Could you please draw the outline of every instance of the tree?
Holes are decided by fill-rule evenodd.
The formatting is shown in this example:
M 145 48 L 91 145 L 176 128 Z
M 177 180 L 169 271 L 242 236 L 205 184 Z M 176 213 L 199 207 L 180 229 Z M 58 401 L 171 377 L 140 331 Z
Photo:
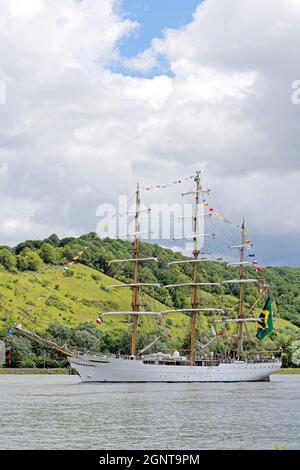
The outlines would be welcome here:
M 58 247 L 60 243 L 59 237 L 55 234 L 53 234 L 48 237 L 48 238 L 43 241 L 46 243 L 48 243 L 55 247 Z
M 62 248 L 60 248 L 60 249 L 61 256 L 63 257 L 65 261 L 73 260 L 72 259 L 73 257 L 77 255 L 81 248 L 81 246 L 77 244 L 75 245 L 69 244 Z
M 26 250 L 33 250 L 41 248 L 42 242 L 41 240 L 28 240 L 26 241 L 21 243 L 17 245 L 14 249 L 14 251 L 17 255 Z
M 74 237 L 67 237 L 62 239 L 61 238 L 59 245 L 61 247 L 63 247 L 75 241 L 76 243 L 76 238 Z
M 34 251 L 28 251 L 24 254 L 18 255 L 17 258 L 17 266 L 19 270 L 24 271 L 37 271 L 41 268 L 42 264 L 42 260 L 38 254 Z
M 16 269 L 16 258 L 12 252 L 9 248 L 1 248 L 0 251 L 0 264 L 6 269 L 10 271 L 12 271 Z
M 17 336 L 13 336 L 10 341 L 11 351 L 11 367 L 20 367 L 23 361 L 27 359 L 28 358 L 32 358 L 32 354 L 31 343 L 28 339 Z
M 58 254 L 54 246 L 49 243 L 43 243 L 39 252 L 40 256 L 45 263 L 54 265 L 58 263 Z

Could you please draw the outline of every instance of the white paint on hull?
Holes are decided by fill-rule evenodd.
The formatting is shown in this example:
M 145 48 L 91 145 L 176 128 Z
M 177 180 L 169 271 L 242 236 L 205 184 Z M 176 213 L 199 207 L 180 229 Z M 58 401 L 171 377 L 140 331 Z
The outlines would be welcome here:
M 236 382 L 265 381 L 269 380 L 270 375 L 280 369 L 281 363 L 278 359 L 271 362 L 263 362 L 249 363 L 241 361 L 237 361 L 229 363 L 221 363 L 216 366 L 165 365 L 155 364 L 145 364 L 140 360 L 132 360 L 120 358 L 98 358 L 93 360 L 84 357 L 69 358 L 70 363 L 73 368 L 77 370 L 82 382 Z

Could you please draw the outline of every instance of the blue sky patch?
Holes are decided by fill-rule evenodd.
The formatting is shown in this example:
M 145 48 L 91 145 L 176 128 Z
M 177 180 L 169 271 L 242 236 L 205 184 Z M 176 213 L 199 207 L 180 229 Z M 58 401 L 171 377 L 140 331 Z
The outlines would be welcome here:
M 129 37 L 124 39 L 119 43 L 118 47 L 121 55 L 126 58 L 133 58 L 139 53 L 150 47 L 153 38 L 162 38 L 164 29 L 169 28 L 173 28 L 178 29 L 191 21 L 193 13 L 202 0 L 122 0 L 121 6 L 123 15 L 134 21 L 137 21 L 140 25 L 137 31 Z M 159 71 L 157 70 L 145 74 L 128 71 L 127 75 L 144 76 L 150 77 L 156 75 Z M 119 72 L 124 73 L 121 67 L 115 67 Z M 163 73 L 171 74 L 170 70 L 167 70 Z M 166 64 L 163 64 L 163 68 L 166 69 Z

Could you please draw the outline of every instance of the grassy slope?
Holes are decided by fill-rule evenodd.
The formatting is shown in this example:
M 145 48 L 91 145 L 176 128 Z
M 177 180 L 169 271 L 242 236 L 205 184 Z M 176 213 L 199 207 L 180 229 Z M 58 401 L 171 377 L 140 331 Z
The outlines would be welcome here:
M 79 264 L 74 267 L 74 277 L 66 277 L 62 268 L 45 267 L 40 273 L 26 273 L 12 274 L 4 270 L 0 270 L 0 329 L 2 330 L 19 322 L 25 327 L 41 332 L 45 330 L 50 322 L 58 321 L 72 327 L 83 322 L 90 322 L 95 323 L 99 312 L 106 310 L 131 310 L 131 293 L 129 289 L 117 289 L 106 292 L 105 287 L 111 284 L 117 284 L 118 281 L 88 267 Z M 238 300 L 232 296 L 214 296 L 206 292 L 202 292 L 202 300 L 204 304 L 219 308 L 225 306 L 229 302 L 238 308 Z M 168 328 L 172 331 L 174 339 L 184 337 L 187 332 L 188 318 L 182 314 L 171 315 L 172 324 Z M 105 317 L 105 323 L 99 327 L 104 330 L 128 329 L 128 318 L 121 316 Z M 144 309 L 155 311 L 167 309 L 161 303 L 144 294 L 142 302 Z M 278 319 L 275 325 L 278 330 L 300 330 L 286 320 Z M 151 317 L 144 317 L 144 329 L 153 329 L 154 322 Z M 207 328 L 207 320 L 206 316 L 201 316 L 200 327 Z M 255 329 L 255 325 L 250 325 L 250 329 Z M 258 316 L 259 309 L 253 313 Z
M 41 331 L 45 330 L 49 322 L 56 321 L 73 326 L 83 322 L 95 322 L 99 312 L 106 310 L 130 310 L 130 292 L 126 289 L 118 289 L 106 292 L 105 287 L 110 284 L 118 284 L 118 281 L 92 269 L 81 265 L 76 265 L 73 278 L 65 277 L 62 268 L 45 267 L 40 273 L 28 273 L 11 274 L 3 270 L 0 271 L 0 327 L 20 321 L 24 327 L 39 329 Z M 112 317 L 103 324 L 104 329 L 107 324 L 116 322 L 121 325 L 125 318 Z M 155 303 L 156 309 L 163 308 L 158 302 L 146 297 L 146 303 Z M 51 301 L 51 296 L 55 296 L 57 300 Z
M 98 316 L 102 311 L 131 311 L 131 294 L 130 289 L 116 289 L 106 292 L 105 287 L 112 284 L 122 284 L 118 281 L 88 267 L 78 264 L 74 269 L 74 274 L 72 278 L 64 276 L 64 272 L 62 268 L 45 267 L 40 273 L 26 273 L 12 274 L 4 270 L 0 270 L 0 330 L 13 326 L 17 322 L 21 322 L 24 327 L 42 333 L 51 322 L 57 321 L 72 327 L 84 322 L 95 323 Z M 99 327 L 103 330 L 110 329 L 128 329 L 128 319 L 124 316 L 105 317 L 105 323 Z M 173 330 L 176 336 L 185 335 L 187 320 L 186 316 L 178 314 L 173 319 Z M 159 302 L 144 294 L 141 303 L 144 309 L 154 311 L 164 310 L 167 308 Z M 145 329 L 151 329 L 154 324 L 152 317 L 144 317 Z M 54 301 L 56 305 L 49 305 L 53 296 L 58 300 Z

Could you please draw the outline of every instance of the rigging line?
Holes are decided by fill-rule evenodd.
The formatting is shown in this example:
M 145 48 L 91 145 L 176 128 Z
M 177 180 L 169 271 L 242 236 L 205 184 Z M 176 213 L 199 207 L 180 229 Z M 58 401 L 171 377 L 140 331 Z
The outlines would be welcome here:
M 227 256 L 227 254 L 225 250 L 224 251 L 224 247 L 217 242 L 216 241 L 214 248 L 214 255 L 216 258 L 215 262 L 222 261 L 222 262 L 226 260 Z M 217 259 L 220 258 L 221 258 L 221 260 Z
M 223 226 L 224 230 L 228 228 L 228 231 L 232 232 L 231 233 L 231 237 L 230 237 L 232 241 L 236 238 L 237 235 L 234 234 L 233 228 L 231 224 L 224 224 L 223 222 Z M 227 219 L 224 215 L 223 211 L 221 210 L 219 205 L 217 205 L 217 207 L 221 214 L 224 219 Z
M 226 216 L 225 218 L 224 212 L 220 209 L 220 204 L 219 206 L 218 201 L 216 201 L 216 205 L 224 219 L 229 220 Z M 234 226 L 235 224 L 234 225 L 230 219 L 230 221 L 231 223 L 225 225 L 229 227 L 227 228 L 232 231 L 233 237 L 234 235 L 232 223 Z M 238 225 L 237 226 L 238 228 Z
M 215 240 L 215 247 L 224 257 L 225 255 L 225 259 L 228 255 L 228 251 L 227 253 L 224 246 L 225 245 L 221 243 L 217 240 Z
M 96 351 L 93 351 L 93 349 L 96 345 L 100 344 L 100 343 L 105 335 L 105 333 L 103 331 L 99 330 L 99 333 L 101 333 L 101 337 L 96 339 L 96 340 L 92 345 L 86 352 L 88 353 L 92 353 Z
M 136 191 L 134 191 L 131 195 L 127 197 L 127 201 L 131 201 L 135 196 L 136 195 Z
M 118 352 L 120 353 L 121 352 L 128 352 L 129 349 L 131 344 L 131 341 L 127 341 L 129 342 L 125 343 L 124 347 L 121 347 Z M 128 323 L 128 333 L 130 334 L 131 332 L 130 323 Z
M 224 225 L 224 222 L 220 222 L 219 220 L 218 225 L 218 231 L 222 231 L 224 236 L 228 239 L 230 240 L 230 244 L 237 239 L 238 235 L 239 234 L 234 235 L 233 232 L 230 235 L 226 229 L 226 225 Z M 213 217 L 210 217 L 211 221 L 213 221 Z
M 179 268 L 180 270 L 179 274 L 178 272 L 177 282 L 179 283 L 179 282 L 183 277 L 184 276 L 188 276 L 186 277 L 191 278 L 191 274 L 188 273 L 189 268 L 188 264 L 183 264 L 183 266 Z
M 226 260 L 230 258 L 228 251 L 226 251 L 224 245 L 220 243 L 216 240 L 215 243 L 217 252 L 222 255 L 221 257 L 223 258 L 222 261 L 226 262 Z
M 223 224 L 213 218 L 211 218 L 210 217 L 209 222 L 211 225 L 211 226 L 216 228 L 215 232 L 219 235 L 224 237 L 225 239 L 229 241 L 229 245 L 230 244 L 238 238 L 236 237 L 233 239 L 224 228 Z
M 215 238 L 223 235 L 229 245 L 230 245 L 237 239 L 235 238 L 234 240 L 230 237 L 228 235 L 223 229 L 217 221 L 216 221 L 211 218 L 209 221 L 210 226 L 214 229 L 214 233 L 216 233 L 216 237 Z M 223 234 L 217 232 L 221 232 L 222 230 Z
M 187 273 L 186 274 L 187 269 L 187 265 L 185 264 L 180 270 L 177 280 L 179 282 L 183 276 L 185 276 L 189 277 Z
M 223 246 L 218 244 L 216 242 L 212 248 L 213 251 L 211 255 L 212 257 L 211 262 L 217 262 L 222 261 L 220 262 L 225 262 L 227 257 L 227 253 L 224 251 L 224 247 Z M 213 258 L 214 256 L 215 258 L 215 259 Z M 223 259 L 218 259 L 221 258 Z
M 248 311 L 246 316 L 247 316 L 251 313 L 255 306 L 264 296 L 264 294 L 261 294 L 254 304 L 252 306 L 250 310 Z
M 220 241 L 218 242 L 225 244 L 229 249 L 228 245 L 228 242 L 221 239 L 217 237 L 214 238 L 214 239 Z
M 180 272 L 179 273 L 179 278 L 177 278 L 177 280 L 180 279 L 180 278 L 184 273 L 185 275 L 184 270 L 188 268 L 187 265 L 184 264 L 183 267 L 179 267 Z M 159 283 L 163 284 L 162 279 L 163 273 L 162 269 L 159 273 L 159 274 L 156 278 Z M 187 273 L 186 275 L 188 275 Z
M 230 244 L 234 243 L 237 237 L 233 237 L 229 235 L 227 231 L 225 229 L 224 224 L 223 224 L 219 222 L 217 227 L 217 224 L 216 223 L 217 229 L 218 229 L 223 232 L 223 236 L 224 235 L 226 239 L 228 239 Z M 212 225 L 215 221 L 214 222 L 212 217 L 211 219 L 211 220 Z

